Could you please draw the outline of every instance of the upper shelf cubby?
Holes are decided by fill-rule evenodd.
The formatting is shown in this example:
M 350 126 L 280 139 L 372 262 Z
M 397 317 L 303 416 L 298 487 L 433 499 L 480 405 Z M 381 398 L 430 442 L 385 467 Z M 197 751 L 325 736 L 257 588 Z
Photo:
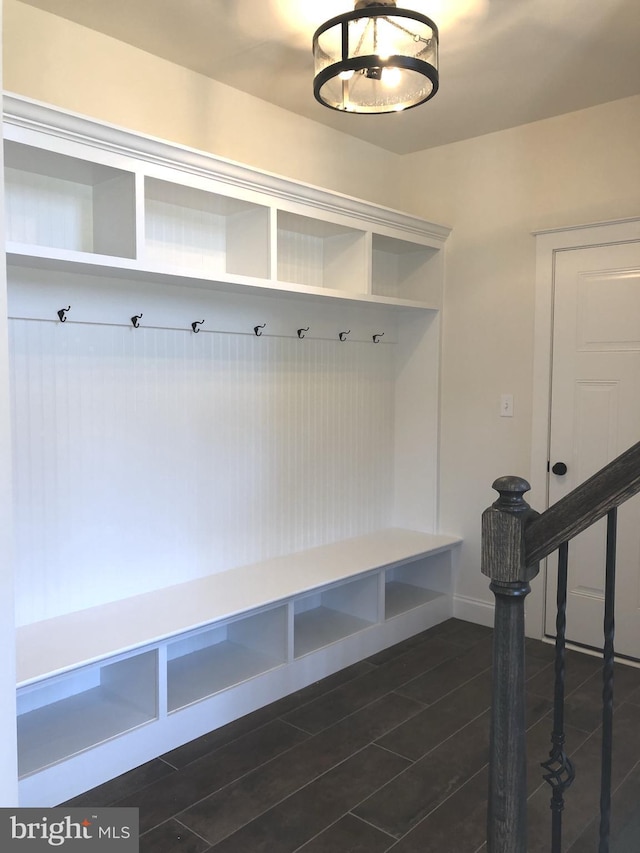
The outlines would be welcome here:
M 5 141 L 5 193 L 7 242 L 77 252 L 128 258 L 135 258 L 135 182 L 133 173 L 24 144 Z
M 380 296 L 426 302 L 431 295 L 430 283 L 436 278 L 440 281 L 440 276 L 430 275 L 430 262 L 436 262 L 439 255 L 438 249 L 418 243 L 379 234 L 373 234 L 372 247 L 372 294 Z
M 364 293 L 367 289 L 366 280 L 366 243 L 364 231 L 323 220 L 281 210 L 277 211 L 277 280 L 318 288 Z
M 269 207 L 168 181 L 147 177 L 145 181 L 145 239 L 147 258 L 151 263 L 192 270 L 213 276 L 236 275 L 269 278 Z

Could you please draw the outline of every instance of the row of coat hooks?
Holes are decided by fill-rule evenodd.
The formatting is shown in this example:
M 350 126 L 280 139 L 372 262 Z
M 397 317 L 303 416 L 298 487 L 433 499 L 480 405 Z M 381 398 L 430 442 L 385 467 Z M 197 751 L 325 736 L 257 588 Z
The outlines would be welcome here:
M 297 329 L 297 335 L 299 339 L 303 339 L 310 330 L 310 327 L 306 327 Z M 350 329 L 346 331 L 342 331 L 338 333 L 338 339 L 342 342 L 346 341 L 348 336 L 352 333 Z M 254 326 L 254 332 L 256 336 L 262 336 L 262 329 L 266 328 L 266 323 L 259 326 Z M 383 332 L 372 335 L 372 339 L 374 343 L 379 343 L 380 339 L 384 334 Z
M 64 323 L 67 319 L 67 314 L 72 310 L 70 305 L 65 308 L 62 308 L 57 311 L 57 315 L 60 322 Z M 131 317 L 130 321 L 132 325 L 136 329 L 140 327 L 140 320 L 145 316 L 141 313 Z M 194 334 L 199 332 L 201 327 L 205 322 L 204 318 L 203 320 L 197 320 L 191 323 L 191 329 Z M 263 323 L 253 327 L 253 333 L 258 337 L 262 336 L 267 324 Z M 310 330 L 310 326 L 297 328 L 297 337 L 303 340 Z M 345 342 L 351 333 L 351 329 L 338 332 L 338 338 L 341 342 Z M 381 338 L 385 335 L 383 331 L 372 335 L 372 339 L 373 343 L 379 343 Z

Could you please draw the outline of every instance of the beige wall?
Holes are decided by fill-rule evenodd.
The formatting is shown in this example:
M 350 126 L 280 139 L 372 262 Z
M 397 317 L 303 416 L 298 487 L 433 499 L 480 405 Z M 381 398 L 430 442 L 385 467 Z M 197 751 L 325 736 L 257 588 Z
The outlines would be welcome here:
M 532 230 L 640 214 L 640 157 L 636 143 L 640 136 L 640 98 L 635 97 L 553 119 L 403 157 L 347 137 L 118 42 L 12 0 L 5 0 L 5 87 L 13 92 L 198 148 L 263 169 L 409 211 L 454 228 L 447 250 L 447 279 L 444 317 L 442 466 L 443 528 L 463 535 L 465 542 L 458 592 L 459 614 L 473 618 L 490 617 L 481 604 L 492 600 L 486 582 L 479 572 L 479 527 L 481 510 L 493 500 L 492 481 L 504 472 L 530 476 L 535 244 Z M 506 420 L 497 415 L 502 391 L 515 394 L 515 418 Z
M 534 230 L 640 215 L 640 96 L 404 157 L 401 196 L 404 207 L 427 218 L 452 225 L 453 232 L 448 244 L 444 318 L 442 389 L 442 525 L 462 534 L 465 540 L 461 573 L 457 587 L 459 614 L 483 612 L 473 601 L 493 599 L 479 568 L 479 528 L 481 511 L 496 497 L 490 485 L 501 474 L 530 476 L 535 254 Z M 500 393 L 514 393 L 514 419 L 498 417 Z
M 308 120 L 96 32 L 14 0 L 4 0 L 4 84 L 5 90 L 122 126 L 207 151 L 265 170 L 382 204 L 390 204 L 400 157 Z

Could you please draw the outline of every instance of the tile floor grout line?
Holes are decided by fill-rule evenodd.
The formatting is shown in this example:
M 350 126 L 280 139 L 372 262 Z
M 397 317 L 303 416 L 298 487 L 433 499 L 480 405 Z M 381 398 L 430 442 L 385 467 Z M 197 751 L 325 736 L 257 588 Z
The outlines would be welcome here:
M 336 687 L 305 703 L 304 703 L 293 710 L 298 711 L 313 703 L 329 696 L 334 692 L 341 689 L 346 685 L 354 682 L 361 678 L 365 678 L 372 675 L 373 673 L 377 671 L 383 666 L 393 661 L 395 663 L 404 657 L 410 657 L 416 650 L 415 648 L 407 651 L 397 657 L 385 662 L 384 664 L 376 665 L 374 669 L 367 673 L 359 675 L 347 682 Z M 451 659 L 447 657 L 444 661 L 440 660 L 431 667 L 420 674 L 420 675 L 408 680 L 408 681 L 396 686 L 390 690 L 358 709 L 345 716 L 351 716 L 351 714 L 363 709 L 367 707 L 390 693 L 398 692 L 401 687 L 403 687 L 411 681 L 424 676 L 435 669 L 443 663 Z M 429 640 L 440 639 L 438 638 L 429 638 L 416 645 L 428 644 Z M 412 700 L 418 702 L 426 707 L 430 706 L 419 700 Z M 344 719 L 347 719 L 344 717 L 334 722 L 339 722 Z M 288 721 L 283 717 L 279 717 L 279 719 L 283 719 L 286 723 Z M 414 699 L 412 697 L 404 696 L 403 698 Z M 287 714 L 291 714 L 294 711 L 288 711 Z M 319 731 L 324 731 L 331 726 L 321 730 Z M 365 662 L 370 659 L 365 658 Z M 313 734 L 320 733 L 317 732 Z
M 335 726 L 339 725 L 352 716 L 362 711 L 394 693 L 394 691 L 389 691 L 361 708 L 357 709 L 329 726 L 315 733 L 311 734 L 301 729 L 296 729 L 310 736 L 306 740 L 292 746 L 265 762 L 252 768 L 214 791 L 210 792 L 205 796 L 192 802 L 185 808 L 180 810 L 155 826 L 160 825 L 173 817 L 174 819 L 178 815 L 182 814 L 194 806 L 197 805 L 217 793 L 240 781 L 247 776 L 274 761 L 285 755 L 289 752 L 302 744 L 308 743 L 311 739 L 325 733 Z M 268 808 L 251 818 L 253 820 L 263 814 L 267 811 L 285 800 L 289 797 L 298 792 L 322 777 L 327 773 L 339 766 L 349 759 L 361 752 L 369 746 L 375 746 L 381 749 L 375 741 L 370 741 L 365 744 L 321 773 L 315 776 L 315 777 L 289 793 Z M 406 718 L 405 722 L 419 713 L 422 709 L 417 709 L 416 713 Z M 398 723 L 397 725 L 380 736 L 381 737 L 393 730 L 403 723 Z M 405 756 L 397 756 L 405 760 L 412 761 Z M 290 723 L 286 723 L 293 728 L 298 728 Z M 389 750 L 385 750 L 392 754 L 397 755 Z M 282 722 L 288 722 L 283 719 Z M 241 828 L 240 826 L 234 832 Z M 275 718 L 279 720 L 281 718 Z M 152 829 L 157 827 L 152 827 Z
M 355 819 L 373 828 L 379 832 L 386 836 L 395 844 L 399 840 L 391 833 L 381 827 L 377 826 L 367 819 L 355 814 L 352 809 L 358 806 L 354 806 L 349 812 L 345 813 L 351 815 Z
M 201 840 L 205 843 L 211 846 L 211 843 L 203 836 L 196 831 L 189 827 L 185 824 L 178 818 L 173 818 L 169 820 L 173 820 L 181 826 L 187 831 Z
M 612 800 L 615 795 L 622 787 L 629 778 L 640 766 L 640 758 L 627 773 L 617 786 L 611 790 L 611 796 Z M 599 810 L 594 817 L 572 841 L 570 846 L 567 850 L 567 853 L 571 853 L 572 847 L 580 840 L 582 833 L 595 823 L 599 825 L 601 817 Z
M 587 677 L 573 688 L 569 693 L 565 693 L 565 701 L 569 699 L 581 688 L 589 681 L 596 676 L 600 674 L 597 670 Z M 529 690 L 530 694 L 536 696 L 540 698 L 548 698 L 546 695 Z M 567 665 L 564 670 L 568 671 L 569 667 Z M 553 694 L 553 685 L 551 691 L 551 694 Z
M 289 853 L 299 853 L 303 851 L 304 847 L 337 824 L 347 816 L 351 816 L 356 820 L 370 826 L 374 829 L 389 837 L 390 840 L 395 841 L 394 837 L 365 820 L 355 815 L 350 811 L 346 811 L 335 820 L 323 827 L 320 831 L 310 838 L 305 840 L 303 843 Z
M 493 668 L 490 666 L 482 670 L 481 670 L 444 694 L 440 696 L 434 701 L 430 703 L 422 703 L 429 708 L 434 708 L 439 703 L 450 696 L 458 690 L 466 686 L 476 679 L 485 674 Z M 421 675 L 404 684 L 400 688 L 396 688 L 396 691 L 406 698 L 414 699 L 414 697 L 401 693 L 400 690 L 405 687 L 413 681 L 423 677 L 422 675 Z
M 415 702 L 421 706 L 409 717 L 405 720 L 397 724 L 394 728 L 402 724 L 412 717 L 424 710 L 429 706 L 419 701 L 403 695 L 399 693 L 397 687 L 378 696 L 365 704 L 353 710 L 336 720 L 327 726 L 314 732 L 309 732 L 308 730 L 289 722 L 282 717 L 282 721 L 287 723 L 293 727 L 310 736 L 314 737 L 327 732 L 335 726 L 343 723 L 355 715 L 364 711 L 391 695 L 398 695 L 400 698 Z M 330 691 L 325 695 L 330 695 Z
M 254 766 L 225 784 L 214 790 L 209 792 L 203 797 L 190 803 L 185 807 L 178 810 L 148 829 L 144 834 L 156 828 L 171 819 L 178 819 L 178 815 L 182 814 L 191 808 L 239 781 L 255 771 L 264 767 L 272 761 L 275 760 L 296 748 L 300 744 L 294 744 L 271 758 L 261 763 Z M 185 764 L 184 770 L 190 766 Z M 148 785 L 139 791 L 145 790 Z M 299 743 L 304 743 L 307 741 L 302 741 Z M 140 792 L 135 792 L 132 796 Z M 181 769 L 175 772 L 181 772 Z
M 276 718 L 281 722 L 287 725 L 303 734 L 307 735 L 308 738 L 314 737 L 315 735 L 327 730 L 328 729 L 321 730 L 321 732 L 315 733 L 303 728 L 303 727 L 296 724 L 288 721 L 281 717 Z
M 382 749 L 382 747 L 378 747 L 373 741 L 369 741 L 322 772 L 279 799 L 261 812 L 253 816 L 247 823 L 241 826 L 245 826 L 254 820 L 277 806 L 299 792 L 303 790 L 357 755 L 361 753 L 369 747 L 373 746 Z M 198 801 L 196 801 L 185 809 L 181 810 L 178 814 L 182 814 L 194 805 L 207 799 L 211 794 Z M 230 834 L 232 834 L 243 827 L 239 827 Z M 409 760 L 402 756 L 398 756 L 405 760 Z M 244 777 L 238 777 L 239 780 Z M 291 749 L 296 748 L 291 746 Z M 281 753 L 283 756 L 285 753 Z M 218 790 L 224 790 L 222 788 Z
M 640 766 L 640 758 L 629 770 L 627 773 L 615 788 L 612 788 L 611 795 L 613 797 L 629 778 Z
M 334 725 L 347 719 L 354 714 L 367 708 L 384 698 L 394 693 L 405 699 L 408 699 L 422 705 L 422 710 L 429 708 L 434 708 L 439 703 L 460 689 L 466 686 L 476 679 L 487 673 L 492 667 L 490 666 L 483 669 L 473 675 L 443 695 L 438 697 L 434 702 L 428 703 L 409 695 L 402 693 L 402 689 L 412 682 L 431 672 L 438 667 L 442 665 L 443 661 L 439 662 L 419 675 L 406 681 L 374 699 L 370 702 L 351 712 L 323 729 L 321 729 L 317 732 L 310 733 L 308 730 L 298 727 L 300 730 L 313 736 L 322 732 L 326 731 Z M 333 690 L 331 690 L 311 702 L 305 704 L 312 704 L 312 702 L 330 695 Z M 283 716 L 282 719 L 283 722 L 288 722 Z M 410 655 L 411 651 L 405 654 Z M 402 725 L 404 723 L 399 723 L 398 726 Z M 416 710 L 416 714 L 421 712 Z M 336 690 L 343 686 L 340 685 Z M 302 704 L 301 708 L 305 707 Z M 295 724 L 289 724 L 295 726 Z M 369 675 L 370 673 L 365 674 Z
M 485 770 L 489 767 L 488 761 L 478 770 L 470 776 L 466 778 L 464 782 L 458 787 L 450 792 L 447 796 L 432 809 L 400 836 L 396 840 L 393 846 L 385 853 L 388 853 L 398 844 L 402 841 L 424 821 L 446 804 L 447 801 Z
M 412 759 L 405 755 L 389 748 L 375 741 L 370 744 L 376 746 L 386 752 L 390 754 L 403 759 L 409 761 L 411 765 L 417 763 L 421 759 Z
M 454 737 L 467 726 L 474 722 L 486 713 L 487 709 L 486 708 L 478 714 L 459 729 L 437 744 L 431 750 L 427 751 L 422 757 L 421 755 L 419 759 L 415 760 L 410 759 L 406 756 L 401 755 L 387 748 L 382 746 L 375 741 L 371 741 L 342 760 L 333 765 L 333 766 L 322 773 L 314 777 L 314 778 L 286 796 L 284 797 L 276 803 L 272 804 L 269 808 L 262 812 L 258 815 L 254 815 L 254 817 L 246 823 L 250 823 L 258 817 L 283 802 L 289 797 L 303 789 L 317 780 L 321 778 L 329 772 L 342 764 L 347 760 L 358 754 L 368 747 L 372 746 L 382 750 L 390 754 L 401 758 L 409 762 L 408 766 L 404 768 L 397 774 L 384 782 L 380 787 L 373 791 L 368 794 L 365 800 L 374 795 L 386 785 L 392 782 L 399 776 L 420 760 L 421 760 L 431 753 L 432 751 L 453 738 Z M 350 812 L 359 806 L 363 800 L 351 807 Z M 389 695 L 395 691 L 391 691 L 383 696 Z M 243 827 L 237 827 L 239 828 L 233 831 L 236 832 Z M 346 717 L 338 721 L 338 722 L 342 722 Z M 385 697 L 379 697 L 377 701 Z M 321 731 L 327 731 L 329 727 L 323 730 Z M 384 830 L 380 830 L 389 835 Z M 465 780 L 465 784 L 469 780 Z M 456 792 L 452 792 L 450 796 Z M 374 704 L 373 702 L 368 704 Z M 463 785 L 459 786 L 463 788 Z M 455 789 L 459 791 L 459 788 Z M 244 826 L 248 824 L 244 824 Z M 395 836 L 391 836 L 392 838 Z
M 381 784 L 379 787 L 369 793 L 361 800 L 357 803 L 351 806 L 349 810 L 350 813 L 354 813 L 357 808 L 380 791 L 400 777 L 410 767 L 415 763 L 413 761 L 409 766 L 404 768 Z M 391 835 L 395 840 L 396 836 L 384 830 L 381 830 L 387 835 Z M 371 824 L 375 829 L 381 829 L 374 824 Z M 375 744 L 369 744 L 372 746 L 378 746 Z M 377 748 L 383 749 L 381 746 Z M 357 818 L 358 816 L 354 814 Z
M 417 762 L 431 753 L 435 749 L 457 735 L 463 729 L 486 713 L 487 707 L 485 709 L 459 729 L 437 744 L 417 760 L 413 760 L 403 755 L 397 753 L 382 746 L 375 741 L 370 741 L 335 764 L 315 777 L 289 793 L 276 802 L 272 803 L 270 806 L 254 816 L 246 823 L 232 831 L 229 835 L 233 834 L 241 829 L 249 823 L 256 819 L 283 802 L 290 797 L 312 784 L 316 781 L 348 760 L 361 752 L 369 746 L 373 746 L 384 751 L 408 761 L 409 765 L 387 781 L 377 789 L 369 794 L 366 799 L 370 796 L 372 796 L 385 785 L 392 781 Z M 218 791 L 211 792 L 199 800 L 195 801 L 185 808 L 176 813 L 177 815 L 182 814 L 186 811 L 214 794 L 235 783 L 251 773 L 270 762 L 265 762 L 261 765 L 259 765 L 226 785 L 216 790 Z M 356 713 L 374 704 L 387 696 L 392 694 L 395 691 L 390 691 L 362 708 L 358 709 L 345 717 L 331 725 L 337 725 L 341 723 L 346 719 Z M 276 760 L 280 756 L 285 754 L 298 745 L 294 745 L 277 756 L 270 761 Z M 333 726 L 330 726 L 309 737 L 315 737 L 329 730 Z M 217 843 L 224 839 L 219 839 Z M 351 810 L 357 807 L 353 806 Z M 224 836 L 225 838 L 230 836 Z
M 281 804 L 291 797 L 303 790 L 320 779 L 324 776 L 373 744 L 369 742 L 359 749 L 308 781 L 271 804 L 260 812 L 255 814 L 247 821 L 216 841 L 212 846 L 213 848 L 227 838 L 233 835 Z M 191 804 L 187 808 L 182 810 L 177 814 L 182 814 L 189 809 L 208 798 L 209 795 Z M 206 838 L 207 843 L 212 844 Z
M 368 799 L 373 796 L 379 791 L 403 773 L 428 756 L 434 751 L 458 735 L 464 729 L 476 721 L 486 713 L 491 708 L 489 706 L 467 722 L 464 726 L 449 735 L 417 759 L 413 760 L 408 757 L 392 751 L 387 748 L 382 746 L 376 742 L 372 742 L 372 745 L 405 759 L 410 761 L 410 765 L 394 776 L 365 798 Z M 457 791 L 465 785 L 483 769 L 489 765 L 486 762 L 481 768 L 465 780 L 459 787 L 454 790 L 434 809 L 428 814 L 432 813 L 452 796 Z M 362 803 L 358 803 L 357 805 L 352 807 L 352 810 L 358 807 Z M 423 817 L 416 826 L 424 819 Z

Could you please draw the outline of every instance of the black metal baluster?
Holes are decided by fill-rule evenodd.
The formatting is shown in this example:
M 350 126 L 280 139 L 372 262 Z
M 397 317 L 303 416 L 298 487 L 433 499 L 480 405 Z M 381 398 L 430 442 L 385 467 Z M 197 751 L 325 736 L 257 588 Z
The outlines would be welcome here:
M 617 532 L 617 508 L 613 508 L 607 515 L 607 536 L 606 559 L 604 628 L 602 736 L 601 792 L 600 797 L 600 832 L 599 853 L 609 853 L 609 842 L 611 818 L 611 769 L 613 734 L 613 692 L 614 668 L 615 599 L 616 544 Z
M 562 812 L 564 808 L 564 793 L 574 780 L 575 773 L 573 765 L 565 753 L 564 712 L 565 672 L 565 647 L 566 623 L 568 548 L 568 541 L 559 546 L 558 557 L 557 608 L 556 625 L 554 705 L 554 720 L 551 738 L 552 746 L 548 760 L 541 765 L 547 772 L 543 778 L 553 787 L 550 807 L 552 811 L 552 853 L 560 853 L 562 834 Z

